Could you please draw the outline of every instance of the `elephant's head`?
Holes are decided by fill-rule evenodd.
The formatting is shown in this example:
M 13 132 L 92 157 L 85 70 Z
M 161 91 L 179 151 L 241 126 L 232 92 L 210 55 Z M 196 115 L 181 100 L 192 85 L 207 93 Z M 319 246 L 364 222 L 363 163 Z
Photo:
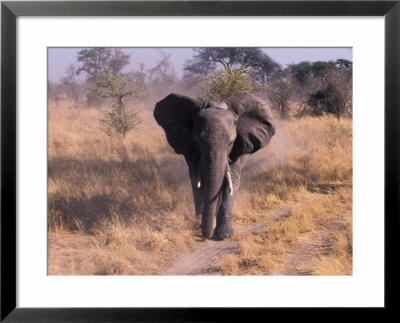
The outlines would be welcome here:
M 227 225 L 231 227 L 231 223 L 226 224 L 226 219 L 230 219 L 233 203 L 233 195 L 238 188 L 243 156 L 255 152 L 268 144 L 275 131 L 270 111 L 265 102 L 253 95 L 245 93 L 229 99 L 226 103 L 220 102 L 211 102 L 205 105 L 203 101 L 175 94 L 171 94 L 156 104 L 154 115 L 155 119 L 164 130 L 168 141 L 177 154 L 183 154 L 188 164 L 197 215 L 202 214 L 202 233 L 205 238 L 209 238 L 213 235 L 214 219 L 218 213 L 217 227 Z M 224 232 L 225 236 L 230 235 Z

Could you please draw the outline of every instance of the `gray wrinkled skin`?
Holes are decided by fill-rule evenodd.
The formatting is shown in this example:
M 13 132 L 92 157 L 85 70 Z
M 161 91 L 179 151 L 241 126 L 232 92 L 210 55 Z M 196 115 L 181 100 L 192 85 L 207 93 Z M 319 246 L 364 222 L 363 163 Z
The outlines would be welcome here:
M 256 96 L 245 93 L 228 100 L 227 102 L 211 102 L 204 106 L 204 101 L 175 94 L 171 94 L 156 104 L 154 116 L 159 125 L 164 129 L 168 141 L 176 153 L 183 155 L 188 165 L 195 206 L 196 215 L 202 215 L 202 235 L 206 238 L 212 238 L 220 240 L 233 235 L 232 218 L 232 213 L 235 197 L 239 189 L 241 172 L 248 156 L 268 144 L 275 133 L 275 129 L 270 111 L 266 103 Z M 214 228 L 214 218 L 217 222 Z M 232 184 L 231 189 L 228 183 Z

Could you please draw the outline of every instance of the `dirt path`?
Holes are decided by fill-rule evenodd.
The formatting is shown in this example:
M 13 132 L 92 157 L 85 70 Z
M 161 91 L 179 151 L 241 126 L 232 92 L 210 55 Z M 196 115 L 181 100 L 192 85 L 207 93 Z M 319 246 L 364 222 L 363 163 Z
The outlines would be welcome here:
M 333 234 L 344 227 L 345 223 L 351 222 L 351 213 L 348 213 L 331 224 L 329 228 L 304 235 L 299 237 L 300 243 L 300 248 L 294 253 L 289 255 L 286 265 L 287 271 L 280 273 L 274 273 L 274 275 L 311 275 L 316 265 L 319 260 L 319 256 L 328 253 L 330 247 L 327 239 L 329 235 Z
M 48 275 L 75 275 L 90 274 L 92 271 L 86 271 L 86 268 L 82 268 L 83 263 L 88 251 L 95 249 L 95 242 L 90 237 L 79 234 L 73 234 L 65 232 L 61 233 L 49 232 L 48 235 Z
M 240 250 L 241 242 L 246 240 L 251 234 L 268 232 L 273 224 L 277 223 L 292 216 L 292 209 L 311 204 L 325 196 L 313 193 L 313 196 L 299 202 L 293 202 L 283 208 L 260 214 L 255 217 L 259 222 L 250 224 L 240 227 L 235 227 L 235 236 L 223 241 L 213 241 L 207 240 L 197 242 L 196 248 L 191 254 L 183 256 L 176 260 L 176 254 L 164 259 L 167 255 L 159 253 L 155 258 L 155 253 L 148 253 L 150 258 L 144 258 L 144 253 L 138 258 L 143 264 L 136 262 L 134 270 L 129 270 L 121 273 L 117 271 L 105 271 L 106 265 L 113 268 L 120 264 L 124 265 L 126 262 L 116 262 L 115 258 L 104 264 L 98 261 L 103 259 L 106 249 L 99 247 L 99 242 L 94 239 L 82 234 L 74 234 L 65 232 L 59 233 L 50 232 L 48 236 L 48 275 L 54 275 L 133 274 L 149 274 L 149 264 L 154 264 L 154 259 L 168 260 L 157 267 L 153 265 L 153 274 L 160 275 L 220 275 L 219 266 L 227 255 L 238 254 Z M 351 222 L 351 212 L 343 210 L 343 216 L 326 223 L 323 230 L 315 230 L 298 236 L 298 247 L 291 249 L 292 253 L 286 253 L 280 261 L 279 272 L 266 272 L 260 274 L 269 275 L 309 275 L 313 274 L 322 257 L 330 251 L 329 238 L 338 231 L 343 230 L 343 226 Z
M 208 275 L 217 273 L 216 267 L 223 256 L 236 253 L 240 242 L 232 239 L 228 239 L 223 241 L 206 241 L 202 242 L 200 247 L 195 250 L 192 254 L 181 257 L 179 261 L 164 273 L 166 275 Z M 235 236 L 245 233 L 263 231 L 272 221 L 279 221 L 279 219 L 289 217 L 292 209 L 291 207 L 285 207 L 287 208 L 278 209 L 271 212 L 265 219 L 263 223 L 250 224 L 244 227 L 235 230 Z
M 235 237 L 222 241 L 202 241 L 192 254 L 183 256 L 167 270 L 164 273 L 164 275 L 219 275 L 218 267 L 221 261 L 229 254 L 237 254 L 239 250 L 241 234 L 256 233 L 268 230 L 268 226 L 291 216 L 292 209 L 299 206 L 306 205 L 322 197 L 317 195 L 312 199 L 296 203 L 288 207 L 275 210 L 261 217 L 262 223 L 258 223 L 250 224 L 240 228 L 235 228 Z M 329 242 L 329 236 L 342 229 L 345 224 L 351 221 L 351 213 L 346 213 L 340 218 L 332 222 L 326 229 L 314 231 L 310 233 L 303 234 L 298 237 L 300 246 L 291 254 L 289 254 L 282 264 L 285 269 L 280 272 L 270 272 L 266 275 L 311 275 L 321 257 L 329 252 L 330 247 Z

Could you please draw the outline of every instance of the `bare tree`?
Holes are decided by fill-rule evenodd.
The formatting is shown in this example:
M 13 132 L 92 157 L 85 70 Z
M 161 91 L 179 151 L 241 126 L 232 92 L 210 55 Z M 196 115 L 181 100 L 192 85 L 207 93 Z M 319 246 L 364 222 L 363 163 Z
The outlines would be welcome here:
M 56 105 L 65 98 L 64 92 L 61 84 L 57 83 L 54 83 L 49 80 L 48 83 L 48 99 L 54 102 Z
M 62 86 L 67 97 L 68 97 L 72 100 L 74 108 L 78 108 L 80 106 L 79 93 L 79 84 L 76 79 L 77 68 L 75 64 L 69 64 L 66 70 L 66 74 L 65 75 L 61 80 L 61 86 Z
M 279 75 L 275 76 L 268 84 L 268 89 L 267 87 L 269 98 L 272 104 L 272 108 L 277 111 L 280 118 L 286 118 L 289 116 L 290 108 L 289 103 L 292 96 L 293 88 L 293 79 L 291 75 L 286 71 L 282 71 Z
M 161 97 L 171 92 L 176 92 L 179 84 L 179 81 L 177 77 L 175 72 L 174 67 L 171 61 L 171 55 L 161 52 L 162 57 L 157 63 L 155 67 L 151 68 L 149 71 L 150 87 L 155 97 Z

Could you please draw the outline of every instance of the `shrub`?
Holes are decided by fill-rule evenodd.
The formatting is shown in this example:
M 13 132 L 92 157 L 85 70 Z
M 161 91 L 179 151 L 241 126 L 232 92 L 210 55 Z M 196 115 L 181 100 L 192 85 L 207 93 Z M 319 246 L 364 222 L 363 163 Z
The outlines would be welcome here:
M 337 70 L 338 71 L 333 71 L 328 74 L 326 80 L 326 85 L 324 88 L 309 96 L 308 104 L 310 105 L 315 115 L 322 115 L 324 112 L 334 114 L 339 120 L 342 115 L 351 115 L 352 111 L 352 106 L 351 102 L 352 94 L 352 89 L 351 74 L 345 71 Z
M 308 101 L 310 105 L 313 109 L 313 113 L 316 115 L 321 115 L 325 112 L 335 114 L 339 119 L 344 111 L 345 106 L 346 102 L 345 99 L 344 94 L 335 84 L 330 82 L 325 89 L 319 91 L 314 94 L 310 95 L 309 101 Z
M 246 92 L 253 92 L 254 89 L 251 84 L 251 77 L 247 73 L 246 67 L 236 68 L 229 68 L 227 67 L 222 70 L 214 72 L 210 75 L 205 76 L 205 82 L 201 86 L 202 92 L 200 96 L 207 101 L 223 101 L 228 99 L 236 95 Z
M 135 108 L 127 108 L 125 104 L 124 99 L 129 96 L 137 95 L 134 89 L 130 87 L 128 81 L 123 74 L 113 74 L 109 69 L 97 75 L 95 91 L 103 98 L 112 98 L 112 108 L 110 112 L 104 112 L 104 118 L 100 120 L 103 131 L 109 135 L 113 132 L 121 134 L 125 137 L 126 133 L 135 128 L 142 122 L 138 110 Z

